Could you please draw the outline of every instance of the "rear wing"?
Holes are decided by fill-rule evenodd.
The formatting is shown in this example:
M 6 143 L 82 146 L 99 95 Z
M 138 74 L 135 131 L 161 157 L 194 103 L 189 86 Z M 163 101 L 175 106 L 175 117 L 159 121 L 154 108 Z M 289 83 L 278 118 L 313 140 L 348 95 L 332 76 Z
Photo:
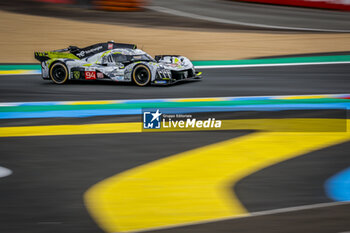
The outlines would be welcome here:
M 76 59 L 78 59 L 78 60 L 80 59 L 73 54 L 64 52 L 63 50 L 56 50 L 54 51 L 38 52 L 34 52 L 34 55 L 35 59 L 41 62 L 43 62 L 51 59 L 58 58 Z
M 108 41 L 110 42 L 95 44 L 84 48 L 80 48 L 75 46 L 69 46 L 68 48 L 51 51 L 45 52 L 36 52 L 35 51 L 34 56 L 38 61 L 43 62 L 50 59 L 57 58 L 79 59 L 82 59 L 96 54 L 105 51 L 118 48 L 136 49 L 138 47 L 134 44 L 130 44 L 116 43 L 112 41 Z

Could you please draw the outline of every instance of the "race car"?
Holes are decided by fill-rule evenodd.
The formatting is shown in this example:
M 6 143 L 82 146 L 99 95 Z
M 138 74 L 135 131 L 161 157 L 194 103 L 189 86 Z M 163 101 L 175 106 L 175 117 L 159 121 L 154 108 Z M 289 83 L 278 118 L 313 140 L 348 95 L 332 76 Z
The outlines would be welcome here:
M 149 55 L 132 44 L 115 43 L 113 40 L 108 42 L 95 44 L 84 48 L 80 48 L 73 46 L 63 49 L 45 52 L 35 52 L 34 55 L 37 60 L 41 62 L 42 78 L 50 80 L 57 84 L 63 84 L 70 80 L 87 80 L 108 79 L 119 82 L 133 82 L 139 86 L 145 86 L 151 84 L 171 84 L 181 80 L 197 79 L 201 79 L 201 72 L 197 72 L 189 59 L 183 56 L 175 55 L 159 55 L 154 58 Z

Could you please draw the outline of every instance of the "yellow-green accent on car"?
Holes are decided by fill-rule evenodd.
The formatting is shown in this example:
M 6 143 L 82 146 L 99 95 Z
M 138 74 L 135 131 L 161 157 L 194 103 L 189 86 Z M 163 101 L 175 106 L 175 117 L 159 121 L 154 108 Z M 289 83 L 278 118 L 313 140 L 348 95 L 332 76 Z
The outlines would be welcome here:
M 35 57 L 45 57 L 50 59 L 57 58 L 61 58 L 74 59 L 81 60 L 78 57 L 73 54 L 69 53 L 59 52 L 54 52 L 47 51 L 43 52 L 35 52 Z

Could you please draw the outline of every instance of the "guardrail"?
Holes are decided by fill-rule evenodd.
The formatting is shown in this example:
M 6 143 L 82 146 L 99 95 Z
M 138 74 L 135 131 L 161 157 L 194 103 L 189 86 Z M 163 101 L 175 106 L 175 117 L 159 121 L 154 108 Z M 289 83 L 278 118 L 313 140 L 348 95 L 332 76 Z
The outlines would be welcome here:
M 300 6 L 303 7 L 319 8 L 332 9 L 337 10 L 350 11 L 350 1 L 348 0 L 238 0 L 240 1 L 251 2 L 264 3 L 280 5 Z
M 140 11 L 146 4 L 146 0 L 96 0 L 95 2 L 94 0 L 95 7 L 96 9 L 114 11 Z

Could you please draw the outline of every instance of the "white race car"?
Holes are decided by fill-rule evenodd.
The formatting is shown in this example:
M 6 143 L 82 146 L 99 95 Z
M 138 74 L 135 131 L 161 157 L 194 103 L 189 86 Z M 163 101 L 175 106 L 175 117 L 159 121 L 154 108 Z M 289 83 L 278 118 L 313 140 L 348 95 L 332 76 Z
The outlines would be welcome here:
M 197 72 L 189 59 L 183 56 L 171 55 L 161 55 L 153 58 L 145 52 L 135 47 L 137 45 L 117 43 L 111 41 L 104 43 L 100 43 L 89 46 L 85 48 L 79 48 L 75 46 L 71 46 L 65 49 L 46 52 L 34 52 L 35 58 L 41 62 L 42 74 L 42 79 L 49 79 L 58 84 L 63 84 L 69 80 L 84 80 L 109 79 L 120 82 L 133 82 L 139 86 L 145 86 L 149 84 L 171 84 L 180 80 L 197 79 L 201 79 L 201 72 Z

